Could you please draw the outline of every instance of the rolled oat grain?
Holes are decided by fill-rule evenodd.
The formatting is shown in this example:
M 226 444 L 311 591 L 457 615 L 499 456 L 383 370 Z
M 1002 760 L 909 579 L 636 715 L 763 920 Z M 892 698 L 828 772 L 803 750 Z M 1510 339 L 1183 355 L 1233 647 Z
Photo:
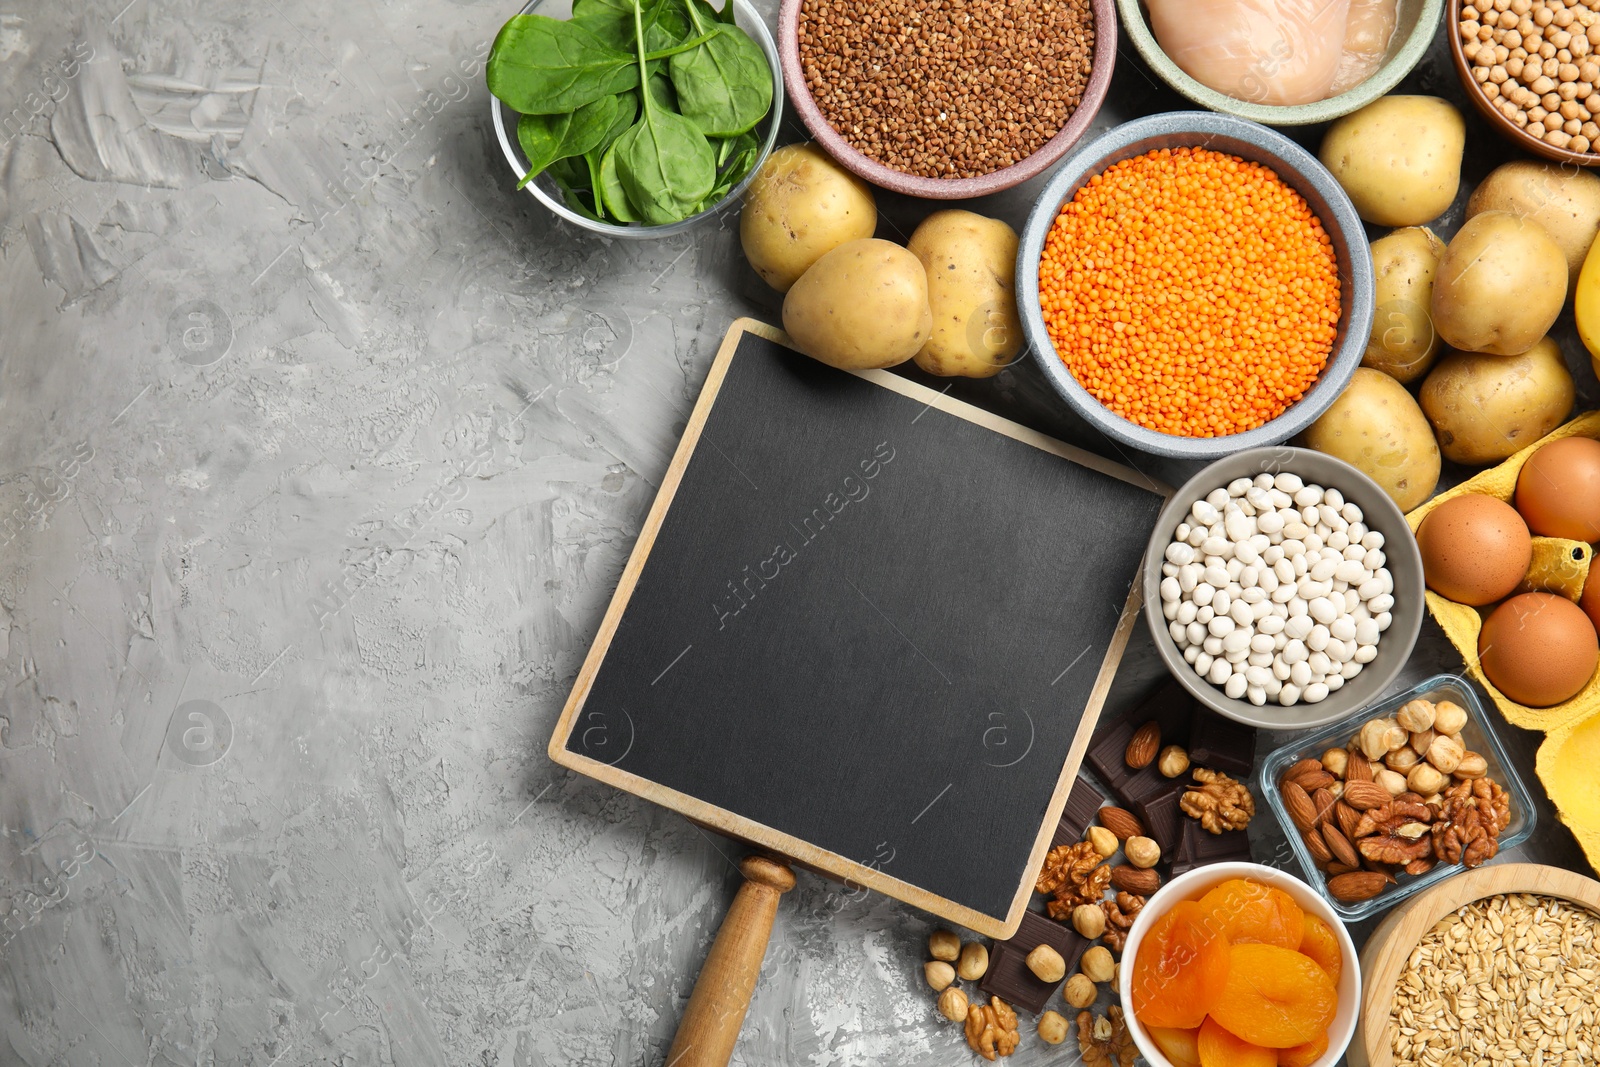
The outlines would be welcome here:
M 897 171 L 930 178 L 975 178 L 1014 164 L 1037 151 L 1064 126 L 1083 98 L 1091 69 L 1095 37 L 1089 0 L 886 0 L 804 0 L 798 15 L 798 48 L 808 88 L 827 122 L 859 152 Z

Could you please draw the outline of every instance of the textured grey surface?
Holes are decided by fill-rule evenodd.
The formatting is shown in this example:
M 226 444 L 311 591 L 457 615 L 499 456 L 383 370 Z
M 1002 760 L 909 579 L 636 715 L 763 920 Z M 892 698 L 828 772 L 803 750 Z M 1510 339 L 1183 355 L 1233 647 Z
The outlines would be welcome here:
M 555 770 L 542 750 L 721 335 L 740 313 L 775 320 L 775 300 L 743 266 L 731 215 L 663 243 L 603 243 L 558 223 L 512 188 L 492 140 L 478 60 L 508 11 L 503 3 L 270 1 L 252 6 L 120 0 L 95 4 L 13 3 L 0 10 L 0 787 L 0 1064 L 594 1064 L 656 1064 L 734 884 L 731 847 L 644 803 Z M 736 1061 L 749 1064 L 967 1064 L 956 1028 L 938 1025 L 919 977 L 927 919 L 908 908 L 804 876 L 784 907 Z M 988 382 L 954 384 L 952 392 L 1116 457 L 1116 450 L 1061 412 L 1035 367 L 1025 363 Z M 1178 103 L 1125 55 L 1098 123 Z M 1161 671 L 1141 629 L 1111 702 L 1125 708 Z M 1406 682 L 1458 663 L 1430 623 Z M 1020 225 L 1043 179 L 976 206 Z M 1582 862 L 1546 809 L 1535 849 L 1568 866 Z M 884 234 L 903 236 L 928 207 L 886 195 Z M 1453 93 L 1449 64 L 1437 43 L 1413 83 Z M 1471 179 L 1500 151 L 1469 115 Z M 1077 1059 L 1028 1038 L 1016 1066 Z M 1187 469 L 1123 456 L 1176 484 Z M 1507 730 L 1528 768 L 1537 737 Z M 982 863 L 981 842 L 950 842 Z

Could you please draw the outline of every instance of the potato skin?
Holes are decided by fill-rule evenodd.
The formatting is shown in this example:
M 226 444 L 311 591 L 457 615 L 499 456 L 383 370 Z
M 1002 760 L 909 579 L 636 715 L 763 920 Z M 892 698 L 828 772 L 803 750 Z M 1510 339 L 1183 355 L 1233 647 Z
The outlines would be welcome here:
M 1433 364 L 1442 345 L 1430 315 L 1433 287 L 1439 261 L 1446 247 L 1443 241 L 1424 226 L 1397 230 L 1372 243 L 1371 249 L 1375 271 L 1375 313 L 1371 335 L 1361 365 L 1381 371 L 1406 384 L 1422 377 Z
M 921 262 L 908 250 L 889 241 L 867 238 L 847 242 L 820 257 L 789 290 L 783 305 L 783 325 L 798 350 L 832 366 L 850 370 L 889 367 L 910 359 L 926 342 L 933 328 L 926 278 Z
M 1361 217 L 1371 223 L 1394 227 L 1420 225 L 1437 217 L 1449 207 L 1457 194 L 1466 128 L 1461 114 L 1445 100 L 1429 96 L 1388 95 L 1334 122 L 1325 135 L 1318 156 L 1345 189 Z
M 1497 167 L 1475 188 L 1468 201 L 1466 217 L 1471 218 L 1485 211 L 1500 210 L 1529 219 L 1543 227 L 1565 255 L 1568 268 L 1568 294 L 1575 285 L 1586 255 L 1600 229 L 1600 178 L 1584 170 L 1548 162 L 1516 160 Z
M 1023 337 L 1015 301 L 1014 276 L 1019 238 L 1007 223 L 963 210 L 943 210 L 930 215 L 917 227 L 906 246 L 921 262 L 926 272 L 933 329 L 928 341 L 913 357 L 920 369 L 935 375 L 980 378 L 994 376 L 1014 359 L 1022 347 Z
M 1503 211 L 1484 211 L 1466 222 L 1449 244 L 1440 262 L 1433 289 L 1432 314 L 1435 328 L 1447 346 L 1463 351 L 1508 356 L 1528 351 L 1551 329 L 1565 302 L 1568 264 L 1560 248 L 1540 225 Z
M 1468 352 L 1448 352 L 1426 379 L 1420 393 L 1421 407 L 1436 432 L 1443 455 L 1454 462 L 1476 466 L 1498 462 L 1550 432 L 1566 418 L 1575 401 L 1575 386 L 1557 343 L 1545 337 L 1526 352 L 1511 358 Z
M 810 142 L 782 147 L 772 153 L 749 186 L 740 217 L 741 244 L 748 262 L 771 287 L 786 293 L 799 277 L 825 253 L 852 239 L 870 238 L 876 230 L 877 211 L 872 191 L 867 184 L 838 165 L 818 146 Z
M 1301 435 L 1305 446 L 1346 461 L 1376 481 L 1402 511 L 1409 511 L 1430 498 L 1437 484 L 1441 467 L 1440 453 L 1426 418 L 1409 392 L 1389 375 L 1364 367 L 1357 369 L 1348 387 L 1328 410 Z

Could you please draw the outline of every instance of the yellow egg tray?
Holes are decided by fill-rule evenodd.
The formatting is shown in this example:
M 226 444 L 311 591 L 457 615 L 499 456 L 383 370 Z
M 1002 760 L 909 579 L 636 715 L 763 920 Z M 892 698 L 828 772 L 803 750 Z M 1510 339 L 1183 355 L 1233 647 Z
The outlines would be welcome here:
M 1600 672 L 1571 700 L 1549 708 L 1534 708 L 1512 701 L 1486 678 L 1478 658 L 1478 643 L 1484 615 L 1480 609 L 1454 602 L 1431 591 L 1426 593 L 1427 607 L 1465 660 L 1469 675 L 1486 690 L 1507 721 L 1517 726 L 1544 731 L 1547 735 L 1537 754 L 1536 771 L 1563 822 L 1573 831 L 1594 867 L 1600 872 L 1600 761 Z M 1582 436 L 1600 440 L 1600 410 L 1579 416 L 1501 463 L 1426 502 L 1406 516 L 1413 533 L 1429 512 L 1443 502 L 1466 493 L 1483 493 L 1511 503 L 1523 464 L 1544 444 L 1566 437 Z M 1592 563 L 1593 546 L 1557 538 L 1534 537 L 1534 557 L 1521 591 L 1540 590 L 1579 600 Z

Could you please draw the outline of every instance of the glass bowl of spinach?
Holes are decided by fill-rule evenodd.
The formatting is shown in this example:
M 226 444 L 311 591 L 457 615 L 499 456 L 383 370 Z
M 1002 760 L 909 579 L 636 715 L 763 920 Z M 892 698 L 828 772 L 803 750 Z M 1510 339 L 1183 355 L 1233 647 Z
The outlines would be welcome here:
M 495 134 L 518 182 L 557 215 L 589 231 L 625 238 L 654 238 L 676 234 L 737 201 L 775 146 L 785 92 L 775 43 L 762 18 L 747 0 L 680 0 L 532 0 L 500 30 L 486 65 Z

